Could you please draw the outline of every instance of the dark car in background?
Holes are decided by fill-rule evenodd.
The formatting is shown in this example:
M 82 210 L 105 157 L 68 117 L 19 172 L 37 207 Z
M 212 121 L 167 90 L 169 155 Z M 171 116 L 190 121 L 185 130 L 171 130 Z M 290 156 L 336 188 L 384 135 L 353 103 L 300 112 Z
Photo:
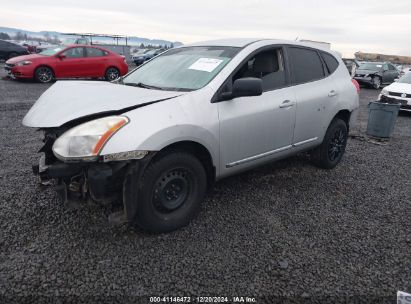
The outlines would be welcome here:
M 134 62 L 137 66 L 140 65 L 146 61 L 164 52 L 166 50 L 164 49 L 152 49 L 138 56 L 133 56 L 133 60 Z
M 396 67 L 392 64 L 388 62 L 366 62 L 359 66 L 355 72 L 354 79 L 358 81 L 361 84 L 369 85 L 375 89 L 380 89 L 381 85 L 385 85 L 393 83 L 395 79 L 399 77 L 399 72 Z
M 17 56 L 25 55 L 29 54 L 28 50 L 24 47 L 20 45 L 3 40 L 0 40 L 0 59 L 6 60 Z
M 343 61 L 347 68 L 347 69 L 351 69 L 352 66 L 355 66 L 357 69 L 361 64 L 358 60 L 349 58 L 342 58 Z

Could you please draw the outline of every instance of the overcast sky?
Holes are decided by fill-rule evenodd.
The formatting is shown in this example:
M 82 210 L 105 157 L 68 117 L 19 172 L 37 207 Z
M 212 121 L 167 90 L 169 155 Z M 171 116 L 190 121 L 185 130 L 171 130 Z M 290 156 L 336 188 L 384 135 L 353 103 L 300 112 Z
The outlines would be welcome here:
M 405 55 L 411 55 L 411 0 L 280 0 L 209 0 L 205 1 L 187 0 L 120 0 L 114 1 L 92 0 L 40 0 L 32 1 L 14 0 L 0 6 L 0 26 L 15 27 L 33 31 L 50 30 L 65 32 L 91 32 L 109 34 L 115 34 L 164 39 L 186 43 L 217 38 L 236 37 L 255 37 L 288 39 L 293 40 L 297 38 L 330 42 L 333 49 L 339 51 L 345 56 L 352 56 L 354 52 L 358 51 Z

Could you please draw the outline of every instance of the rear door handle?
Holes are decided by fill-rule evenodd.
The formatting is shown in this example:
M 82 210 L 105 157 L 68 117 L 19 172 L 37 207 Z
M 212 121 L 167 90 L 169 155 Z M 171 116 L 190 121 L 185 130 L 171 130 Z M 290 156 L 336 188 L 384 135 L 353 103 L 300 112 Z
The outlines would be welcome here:
M 280 106 L 278 107 L 281 108 L 288 108 L 293 106 L 295 104 L 289 100 L 284 100 Z
M 329 97 L 333 97 L 339 94 L 334 90 L 331 90 L 328 94 Z

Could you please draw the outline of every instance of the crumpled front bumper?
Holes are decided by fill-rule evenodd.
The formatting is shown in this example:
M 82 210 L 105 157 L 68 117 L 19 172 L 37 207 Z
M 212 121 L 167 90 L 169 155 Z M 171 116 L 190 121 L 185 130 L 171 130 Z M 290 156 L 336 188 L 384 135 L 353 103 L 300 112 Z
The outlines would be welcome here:
M 51 164 L 45 164 L 45 156 L 42 156 L 38 165 L 33 166 L 33 172 L 40 177 L 42 184 L 48 184 L 52 180 L 56 180 L 56 189 L 63 202 L 70 200 L 77 200 L 89 197 L 94 201 L 102 203 L 115 201 L 121 194 L 122 183 L 128 162 L 98 163 L 65 163 L 60 161 L 56 161 Z
M 109 223 L 113 225 L 119 225 L 132 222 L 137 214 L 138 185 L 145 168 L 156 153 L 152 152 L 142 159 L 136 160 L 115 161 L 107 163 L 97 162 L 89 163 L 85 162 L 71 163 L 67 163 L 57 160 L 47 162 L 45 156 L 40 157 L 39 165 L 33 166 L 33 172 L 40 177 L 41 182 L 49 184 L 54 180 L 55 188 L 61 201 L 66 204 L 84 202 L 90 200 L 104 205 L 115 202 L 122 204 L 123 208 L 121 211 L 113 213 L 109 216 Z
M 356 77 L 358 76 L 354 77 L 355 80 L 360 83 L 365 84 L 372 84 L 372 77 L 368 76 L 369 77 Z

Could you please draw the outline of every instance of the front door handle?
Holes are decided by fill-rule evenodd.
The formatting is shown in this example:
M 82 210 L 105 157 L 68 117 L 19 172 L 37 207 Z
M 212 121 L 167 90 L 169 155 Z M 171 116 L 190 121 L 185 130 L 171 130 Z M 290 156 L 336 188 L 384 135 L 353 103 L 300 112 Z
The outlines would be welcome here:
M 280 106 L 278 107 L 281 108 L 288 108 L 293 106 L 295 104 L 293 103 L 289 100 L 284 100 Z
M 331 90 L 328 94 L 329 97 L 333 97 L 339 94 L 334 90 Z

